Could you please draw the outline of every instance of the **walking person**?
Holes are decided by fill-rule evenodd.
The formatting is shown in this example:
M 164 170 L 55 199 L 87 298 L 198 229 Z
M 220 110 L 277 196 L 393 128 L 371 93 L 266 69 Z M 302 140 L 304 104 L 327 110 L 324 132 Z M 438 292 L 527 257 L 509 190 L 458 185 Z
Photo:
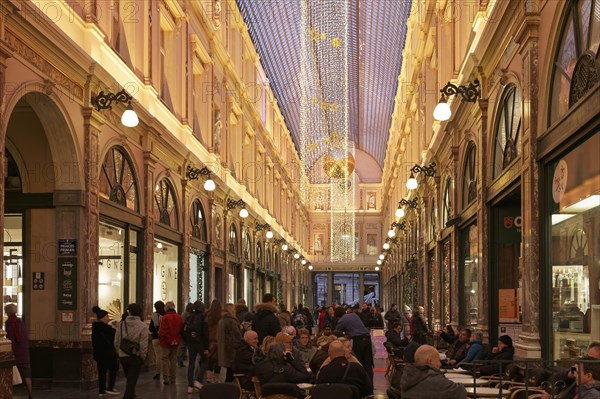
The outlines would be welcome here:
M 152 346 L 154 353 L 154 357 L 156 365 L 156 373 L 153 378 L 157 380 L 160 379 L 161 371 L 162 357 L 162 353 L 160 348 L 159 339 L 159 331 L 161 319 L 165 312 L 165 306 L 164 302 L 160 300 L 154 303 L 155 310 L 151 317 L 149 329 L 152 336 Z
M 142 311 L 141 306 L 135 302 L 127 306 L 126 311 L 126 316 L 120 323 L 116 331 L 114 342 L 126 379 L 126 387 L 123 399 L 134 399 L 135 395 L 135 389 L 142 365 L 147 356 L 148 350 L 148 332 L 146 324 L 141 320 Z M 139 348 L 136 353 L 125 353 L 122 349 L 122 339 L 129 340 Z
M 168 301 L 165 305 L 165 314 L 162 318 L 161 323 L 161 327 L 159 331 L 159 342 L 161 347 L 162 357 L 163 385 L 175 384 L 176 380 L 176 366 L 178 350 L 181 339 L 180 331 L 183 324 L 182 317 L 175 311 L 175 305 L 172 301 Z
M 101 397 L 105 395 L 117 395 L 121 393 L 114 388 L 118 366 L 118 362 L 117 355 L 114 344 L 116 330 L 108 324 L 110 320 L 108 312 L 95 305 L 92 310 L 96 315 L 97 319 L 92 325 L 92 337 L 93 357 L 97 364 L 99 394 Z M 107 371 L 108 373 L 108 387 L 107 384 Z
M 180 367 L 184 367 L 184 360 L 186 360 L 187 352 L 186 342 L 183 340 L 181 340 L 177 357 L 177 365 Z M 184 311 L 181 315 L 184 324 L 186 320 L 193 311 L 193 303 L 188 303 Z
M 29 349 L 29 343 L 26 326 L 22 320 L 16 316 L 17 312 L 17 306 L 14 304 L 7 304 L 4 309 L 6 314 L 8 317 L 5 323 L 7 338 L 12 341 L 12 350 L 14 355 L 17 368 L 27 388 L 29 399 L 33 398 L 31 377 L 31 373 Z
M 208 334 L 208 326 L 205 315 L 205 305 L 198 299 L 193 305 L 192 311 L 186 319 L 182 328 L 182 339 L 187 347 L 188 353 L 188 394 L 193 394 L 197 388 L 201 390 L 202 386 L 201 382 L 204 375 L 199 374 L 196 379 L 194 376 L 197 364 L 200 371 L 204 362 L 205 363 L 208 352 L 209 339 Z M 195 360 L 199 357 L 198 364 Z
M 208 326 L 209 342 L 207 360 L 202 366 L 200 372 L 202 376 L 206 373 L 206 382 L 220 382 L 217 376 L 219 371 L 218 362 L 217 328 L 220 319 L 222 314 L 222 306 L 220 300 L 214 299 L 211 303 L 209 310 L 207 312 L 206 318 Z

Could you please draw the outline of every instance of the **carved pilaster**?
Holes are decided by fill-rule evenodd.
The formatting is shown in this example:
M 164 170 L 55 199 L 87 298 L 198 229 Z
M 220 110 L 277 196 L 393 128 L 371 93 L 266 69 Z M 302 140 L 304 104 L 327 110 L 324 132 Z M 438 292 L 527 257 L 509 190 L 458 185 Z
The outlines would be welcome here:
M 182 188 L 182 201 L 181 208 L 183 228 L 182 229 L 183 232 L 182 245 L 181 268 L 178 274 L 179 278 L 179 283 L 181 290 L 180 308 L 185 308 L 186 303 L 190 302 L 189 293 L 190 271 L 190 238 L 191 234 L 190 209 L 191 198 L 189 198 L 190 194 L 190 186 L 185 178 L 181 180 Z
M 144 207 L 145 211 L 144 218 L 145 222 L 144 231 L 144 262 L 142 268 L 142 272 L 145 277 L 143 280 L 142 292 L 143 304 L 144 308 L 148 314 L 152 312 L 153 296 L 154 262 L 154 216 L 153 212 L 154 206 L 154 194 L 155 166 L 157 161 L 156 156 L 149 151 L 144 151 L 144 167 L 143 171 L 145 184 L 143 195 Z M 151 148 L 150 144 L 147 148 Z
M 101 163 L 99 156 L 99 137 L 104 120 L 102 116 L 92 108 L 84 108 L 82 112 L 84 120 L 84 174 L 86 195 L 84 216 L 82 222 L 82 230 L 86 232 L 83 238 L 81 250 L 87 267 L 81 268 L 83 276 L 82 298 L 85 298 L 81 310 L 82 326 L 92 312 L 92 307 L 98 303 L 98 292 L 99 236 L 99 170 Z
M 486 151 L 488 147 L 488 99 L 479 99 L 479 106 L 481 110 L 481 122 L 480 120 L 481 131 L 479 147 L 477 149 L 478 171 L 479 177 L 477 187 L 477 200 L 478 206 L 477 215 L 478 237 L 478 257 L 479 261 L 478 278 L 478 285 L 480 292 L 478 299 L 478 327 L 483 334 L 486 341 L 489 334 L 489 328 L 488 324 L 489 318 L 488 312 L 489 306 L 489 283 L 488 262 L 489 248 L 488 225 L 487 194 L 488 173 Z M 482 87 L 486 87 L 486 80 L 483 76 L 480 80 L 482 83 Z
M 539 13 L 529 13 L 524 20 L 517 42 L 521 45 L 519 51 L 522 57 L 523 75 L 524 79 L 522 93 L 523 115 L 531 116 L 523 119 L 523 132 L 521 153 L 523 166 L 521 174 L 522 194 L 522 231 L 527 233 L 522 235 L 521 254 L 519 266 L 521 278 L 522 292 L 527 293 L 523 298 L 522 316 L 523 328 L 516 345 L 516 356 L 520 358 L 541 358 L 540 331 L 540 277 L 541 273 L 540 256 L 539 206 L 540 202 L 539 191 L 539 169 L 537 161 L 538 114 L 539 100 L 538 93 L 539 69 L 538 41 Z

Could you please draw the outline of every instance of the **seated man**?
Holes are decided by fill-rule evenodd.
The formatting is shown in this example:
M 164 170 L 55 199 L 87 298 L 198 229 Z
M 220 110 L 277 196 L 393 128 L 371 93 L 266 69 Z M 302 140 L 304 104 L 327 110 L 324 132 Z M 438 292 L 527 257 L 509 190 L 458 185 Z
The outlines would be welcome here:
M 322 347 L 325 343 L 329 342 L 329 338 L 332 334 L 332 329 L 330 325 L 326 325 L 323 329 L 320 334 L 316 337 L 315 342 L 317 347 Z
M 452 326 L 450 325 L 446 325 L 442 330 L 439 335 L 447 344 L 452 345 L 458 338 L 459 340 L 459 336 L 456 335 L 454 330 Z
M 251 390 L 253 387 L 252 379 L 254 367 L 254 363 L 253 358 L 258 346 L 258 336 L 256 332 L 252 330 L 249 330 L 244 333 L 243 339 L 235 354 L 235 361 L 233 367 L 234 373 L 240 374 L 244 374 L 244 376 L 239 378 L 239 381 L 242 388 Z
M 401 356 L 403 355 L 404 348 L 409 344 L 408 339 L 402 338 L 401 334 L 402 330 L 402 324 L 399 322 L 394 322 L 391 330 L 389 330 L 385 333 L 387 340 L 384 344 L 387 348 L 389 346 L 396 355 Z
M 553 375 L 551 379 L 554 384 L 557 381 L 564 381 L 566 387 L 561 393 L 561 399 L 570 399 L 574 398 L 576 391 L 576 382 L 577 374 L 572 371 L 572 368 L 559 371 Z M 589 344 L 587 352 L 587 357 L 590 357 L 596 360 L 600 360 L 600 342 L 593 342 Z M 548 393 L 544 393 L 541 398 L 544 399 L 550 399 L 552 396 Z
M 368 396 L 373 394 L 373 383 L 363 367 L 355 363 L 351 362 L 346 358 L 344 346 L 342 342 L 337 340 L 330 343 L 328 351 L 329 355 L 330 363 L 322 367 L 317 378 L 316 383 L 337 383 L 348 384 L 355 387 L 353 390 L 360 392 L 360 397 Z
M 482 334 L 478 332 L 472 335 L 470 341 L 467 346 L 468 349 L 466 355 L 463 360 L 458 363 L 457 366 L 466 369 L 472 369 L 474 362 L 480 359 L 483 355 Z
M 583 363 L 583 362 L 576 365 L 577 375 L 576 382 L 578 386 L 578 399 L 600 399 L 600 363 Z M 596 359 L 587 355 L 580 360 L 595 361 Z
M 467 393 L 463 385 L 455 383 L 447 379 L 440 370 L 441 363 L 438 351 L 434 347 L 427 345 L 421 345 L 417 350 L 415 354 L 415 364 L 406 366 L 402 375 L 401 382 L 401 399 L 408 399 L 435 398 L 437 397 L 447 399 L 463 399 L 467 397 Z
M 491 357 L 489 357 L 489 360 L 513 360 L 514 352 L 514 348 L 512 344 L 512 340 L 510 336 L 506 335 L 503 335 L 498 338 L 498 346 L 493 348 Z M 500 373 L 500 369 L 502 366 L 502 372 L 504 372 L 509 363 L 494 363 L 492 364 L 485 364 L 479 369 L 480 375 L 487 376 Z
M 467 345 L 471 338 L 471 330 L 466 328 L 461 330 L 459 334 L 458 339 L 453 342 L 450 346 L 446 354 L 447 358 L 447 363 L 443 368 L 453 368 L 465 358 L 467 351 Z

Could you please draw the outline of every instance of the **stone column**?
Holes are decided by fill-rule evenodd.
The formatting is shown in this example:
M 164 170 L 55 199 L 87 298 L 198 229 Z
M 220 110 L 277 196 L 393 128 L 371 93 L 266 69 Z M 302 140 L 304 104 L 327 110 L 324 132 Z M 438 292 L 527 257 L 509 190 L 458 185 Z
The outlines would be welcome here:
M 479 105 L 481 112 L 480 128 L 481 126 L 480 140 L 477 150 L 478 173 L 477 194 L 477 204 L 478 256 L 479 263 L 478 276 L 478 286 L 480 291 L 478 301 L 478 329 L 483 335 L 485 341 L 487 341 L 489 336 L 489 328 L 488 324 L 489 318 L 489 267 L 488 262 L 489 250 L 488 227 L 487 193 L 488 179 L 488 163 L 486 153 L 488 146 L 488 102 L 486 93 L 482 93 L 482 97 L 479 101 Z M 482 88 L 487 87 L 487 78 L 482 75 L 480 79 Z
M 147 315 L 151 314 L 153 310 L 153 291 L 154 269 L 154 215 L 153 211 L 154 207 L 155 167 L 157 160 L 156 156 L 151 151 L 151 138 L 147 138 L 146 149 L 144 153 L 143 186 L 144 216 L 145 223 L 144 230 L 144 260 L 142 268 L 143 277 L 142 282 L 142 306 Z M 148 132 L 149 135 L 153 133 Z
M 208 207 L 207 233 L 207 237 L 209 244 L 208 265 L 205 266 L 208 268 L 208 280 L 209 290 L 207 308 L 209 307 L 216 294 L 215 287 L 216 282 L 215 277 L 216 272 L 215 269 L 215 249 L 217 248 L 216 243 L 216 236 L 214 224 L 214 218 L 213 216 L 216 211 L 215 206 L 214 195 L 211 191 L 209 194 Z
M 450 286 L 451 290 L 450 299 L 451 306 L 450 315 L 450 319 L 454 325 L 458 325 L 460 317 L 459 314 L 460 309 L 459 304 L 459 293 L 461 292 L 459 274 L 459 248 L 460 242 L 459 237 L 460 231 L 456 222 L 451 228 L 450 245 L 451 258 L 450 273 Z M 457 218 L 459 214 L 458 192 L 463 188 L 458 186 L 458 182 L 462 180 L 460 168 L 458 161 L 459 149 L 458 145 L 451 148 L 452 154 L 451 156 L 452 162 L 453 189 L 451 189 L 452 196 L 450 218 Z
M 182 294 L 180 300 L 179 308 L 184 309 L 186 305 L 190 300 L 189 296 L 190 266 L 190 239 L 191 233 L 190 210 L 190 186 L 185 178 L 181 178 L 182 192 L 181 196 L 182 200 L 181 205 L 181 212 L 182 216 L 181 220 L 183 225 L 181 230 L 182 232 L 182 245 L 181 268 L 178 274 L 180 280 L 179 283 Z
M 538 192 L 540 172 L 537 160 L 538 115 L 539 101 L 538 95 L 539 67 L 538 45 L 540 16 L 535 1 L 529 1 L 528 6 L 528 12 L 519 30 L 516 41 L 520 44 L 519 52 L 522 58 L 523 72 L 522 101 L 523 105 L 522 144 L 521 195 L 522 235 L 521 254 L 519 265 L 521 280 L 523 329 L 516 346 L 516 357 L 523 358 L 541 358 L 540 331 L 540 294 L 539 290 L 541 269 L 540 260 L 540 244 L 539 217 L 540 197 Z

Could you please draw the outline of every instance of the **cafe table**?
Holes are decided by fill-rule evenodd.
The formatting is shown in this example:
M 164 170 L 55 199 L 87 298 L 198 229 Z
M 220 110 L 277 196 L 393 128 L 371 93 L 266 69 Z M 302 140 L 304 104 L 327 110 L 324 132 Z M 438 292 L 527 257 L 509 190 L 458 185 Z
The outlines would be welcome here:
M 510 395 L 511 391 L 509 390 L 496 388 L 486 387 L 465 387 L 468 397 L 473 398 L 506 398 Z
M 489 383 L 489 380 L 481 379 L 474 379 L 471 377 L 460 375 L 456 375 L 452 376 L 446 376 L 448 379 L 456 383 L 460 383 L 467 387 L 468 386 L 481 386 Z

